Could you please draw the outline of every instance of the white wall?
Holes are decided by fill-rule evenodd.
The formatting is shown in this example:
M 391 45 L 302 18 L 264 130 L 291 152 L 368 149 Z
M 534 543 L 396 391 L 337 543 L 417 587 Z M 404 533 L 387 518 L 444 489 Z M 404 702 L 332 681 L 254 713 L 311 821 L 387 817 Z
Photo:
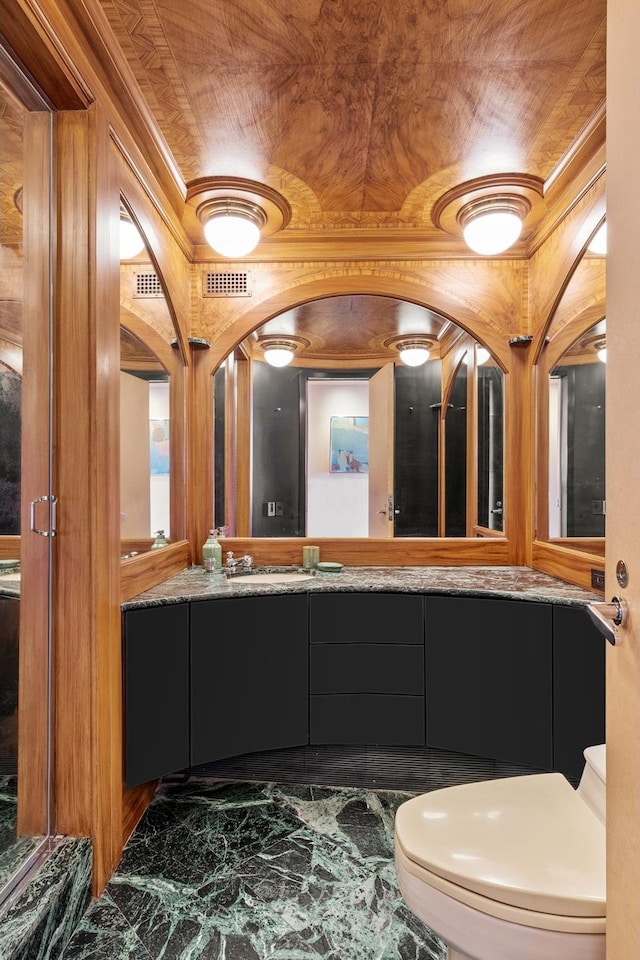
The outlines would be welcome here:
M 306 537 L 366 537 L 368 533 L 368 473 L 330 473 L 330 417 L 335 416 L 369 416 L 369 386 L 367 380 L 309 380 L 307 389 Z
M 160 529 L 164 530 L 167 538 L 170 538 L 170 482 L 169 474 L 150 475 L 150 526 L 149 535 Z M 169 382 L 150 382 L 149 387 L 149 420 L 164 419 L 169 419 Z
M 120 376 L 120 490 L 121 536 L 125 538 L 145 537 L 149 534 L 150 518 L 149 499 L 147 486 L 150 469 L 149 442 L 149 392 L 148 385 L 144 380 L 121 371 Z

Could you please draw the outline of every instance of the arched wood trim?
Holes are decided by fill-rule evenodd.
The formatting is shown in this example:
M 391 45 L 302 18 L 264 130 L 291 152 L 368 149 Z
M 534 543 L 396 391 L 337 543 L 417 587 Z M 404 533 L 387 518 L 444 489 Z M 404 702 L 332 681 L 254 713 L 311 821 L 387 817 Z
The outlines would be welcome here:
M 424 282 L 419 283 L 408 277 L 400 281 L 381 275 L 369 275 L 364 278 L 358 270 L 353 276 L 337 270 L 335 276 L 328 276 L 305 283 L 296 283 L 253 306 L 212 341 L 209 355 L 210 373 L 214 372 L 229 353 L 257 327 L 283 312 L 314 300 L 343 295 L 371 295 L 386 296 L 411 302 L 436 312 L 455 323 L 488 348 L 503 371 L 508 373 L 509 347 L 504 335 L 491 328 L 478 312 L 452 295 Z

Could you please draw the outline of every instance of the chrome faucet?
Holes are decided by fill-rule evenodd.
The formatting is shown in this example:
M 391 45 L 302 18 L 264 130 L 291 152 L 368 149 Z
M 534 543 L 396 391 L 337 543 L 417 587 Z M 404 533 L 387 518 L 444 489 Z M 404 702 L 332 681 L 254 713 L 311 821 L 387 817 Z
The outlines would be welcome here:
M 224 571 L 229 574 L 233 574 L 239 572 L 239 568 L 241 568 L 245 571 L 250 571 L 253 566 L 253 557 L 250 555 L 246 555 L 239 557 L 234 557 L 233 552 L 229 551 L 226 555 L 226 559 L 224 567 Z

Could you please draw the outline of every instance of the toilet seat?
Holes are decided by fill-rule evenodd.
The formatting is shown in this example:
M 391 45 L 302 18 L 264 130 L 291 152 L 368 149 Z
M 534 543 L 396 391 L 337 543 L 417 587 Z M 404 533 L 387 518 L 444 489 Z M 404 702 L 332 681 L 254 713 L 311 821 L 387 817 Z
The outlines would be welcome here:
M 396 852 L 401 868 L 435 889 L 488 915 L 531 927 L 577 933 L 604 933 L 606 906 L 605 879 L 605 827 L 561 774 L 540 774 L 449 787 L 413 798 L 399 807 L 396 816 Z

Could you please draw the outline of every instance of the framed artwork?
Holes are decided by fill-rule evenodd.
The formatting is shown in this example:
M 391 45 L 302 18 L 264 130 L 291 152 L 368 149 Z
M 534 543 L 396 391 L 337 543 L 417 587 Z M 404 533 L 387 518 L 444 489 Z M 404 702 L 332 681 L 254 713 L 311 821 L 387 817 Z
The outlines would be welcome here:
M 369 468 L 368 443 L 369 417 L 343 417 L 331 416 L 330 421 L 330 473 L 367 473 Z
M 169 419 L 152 419 L 149 421 L 150 433 L 150 471 L 151 475 L 162 475 L 169 474 Z

